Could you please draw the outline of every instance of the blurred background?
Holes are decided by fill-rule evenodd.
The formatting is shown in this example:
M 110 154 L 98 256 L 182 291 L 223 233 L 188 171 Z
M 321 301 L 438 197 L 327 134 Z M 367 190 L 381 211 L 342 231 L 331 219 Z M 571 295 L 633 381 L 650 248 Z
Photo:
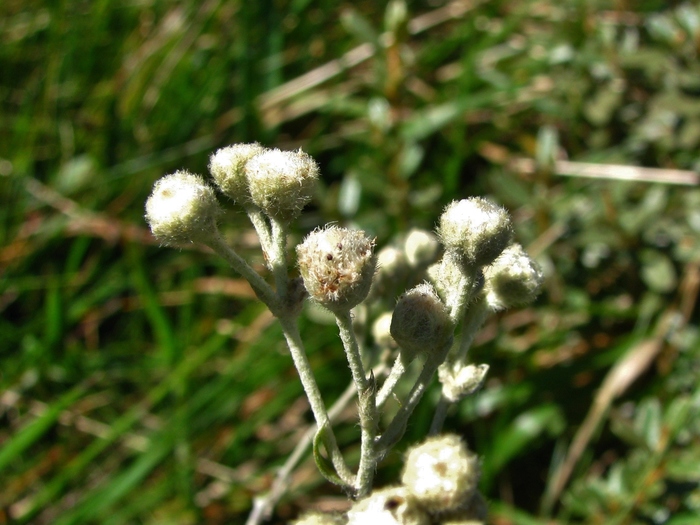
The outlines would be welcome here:
M 254 497 L 266 491 L 309 420 L 308 409 L 277 324 L 227 265 L 200 247 L 158 248 L 143 222 L 144 203 L 156 178 L 180 168 L 205 175 L 210 153 L 236 141 L 307 150 L 319 161 L 323 176 L 316 198 L 295 228 L 294 239 L 327 220 L 365 229 L 384 247 L 413 226 L 432 230 L 443 207 L 453 199 L 484 194 L 512 211 L 518 239 L 545 269 L 546 285 L 536 305 L 490 318 L 477 341 L 472 358 L 492 365 L 486 388 L 450 413 L 445 428 L 463 434 L 483 460 L 482 490 L 490 503 L 490 524 L 610 523 L 697 524 L 700 511 L 700 337 L 696 304 L 700 277 L 700 8 L 696 2 L 656 0 L 408 0 L 401 2 L 306 0 L 70 1 L 2 0 L 0 16 L 0 524 L 243 524 Z M 349 379 L 334 329 L 303 317 L 301 323 L 310 358 L 330 403 Z M 345 497 L 321 479 L 312 461 L 304 462 L 270 523 L 283 523 L 309 508 L 342 508 Z M 438 389 L 420 404 L 404 440 L 378 473 L 378 485 L 396 481 L 404 447 L 426 435 Z M 257 240 L 242 211 L 229 204 L 221 227 L 238 251 L 262 269 Z M 339 426 L 339 441 L 356 454 L 357 432 L 350 409 Z

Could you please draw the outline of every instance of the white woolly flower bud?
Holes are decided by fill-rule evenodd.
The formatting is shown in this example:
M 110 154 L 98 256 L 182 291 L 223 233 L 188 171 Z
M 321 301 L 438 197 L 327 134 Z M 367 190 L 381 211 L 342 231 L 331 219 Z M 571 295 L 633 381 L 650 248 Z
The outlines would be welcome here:
M 348 525 L 430 525 L 430 518 L 418 504 L 411 494 L 403 487 L 393 487 L 375 491 L 369 496 L 355 503 L 348 513 Z
M 402 483 L 423 507 L 430 512 L 439 512 L 452 510 L 465 503 L 474 495 L 480 475 L 480 468 L 478 458 L 468 451 L 463 441 L 457 435 L 448 434 L 431 438 L 409 450 L 402 475 Z
M 284 151 L 277 149 L 271 149 L 253 157 L 245 166 L 251 200 L 270 216 L 282 220 L 290 220 L 296 218 L 304 207 L 311 199 L 319 174 L 319 168 L 315 161 L 306 153 L 302 151 Z
M 237 144 L 222 148 L 218 150 L 210 157 L 209 170 L 216 184 L 223 193 L 232 199 L 239 202 L 248 199 L 250 195 L 247 178 L 244 168 L 249 160 L 263 152 L 266 149 L 257 143 L 252 143 L 248 144 Z
M 390 330 L 392 315 L 390 312 L 385 312 L 375 320 L 372 326 L 372 335 L 376 344 L 381 348 L 390 348 L 396 346 L 395 342 L 391 335 Z
M 431 232 L 418 229 L 412 229 L 405 240 L 404 249 L 407 261 L 413 268 L 424 268 L 435 262 L 439 253 L 440 247 L 437 237 Z
M 376 258 L 373 251 L 374 242 L 361 231 L 331 226 L 311 232 L 297 248 L 298 263 L 305 286 L 311 297 L 330 310 L 336 312 L 349 310 L 364 300 L 369 291 L 376 266 Z
M 484 271 L 486 281 L 485 283 L 484 292 L 488 306 L 495 311 L 528 304 L 535 300 L 539 292 L 543 279 L 542 271 L 538 264 L 526 253 L 520 244 L 513 244 L 505 249 L 501 255 Z
M 156 181 L 153 190 L 146 203 L 146 212 L 145 217 L 154 236 L 165 245 L 176 245 L 181 243 L 194 241 L 213 234 L 216 230 L 216 218 L 220 211 L 213 188 L 206 184 L 200 176 L 194 175 L 186 171 L 178 171 Z
M 423 283 L 401 295 L 393 312 L 390 330 L 393 337 L 401 348 L 403 359 L 408 362 L 415 358 L 419 353 L 433 351 L 443 347 L 452 334 L 452 324 L 446 307 L 437 294 L 431 284 Z
M 475 197 L 451 202 L 440 217 L 438 232 L 443 243 L 448 250 L 453 250 L 461 255 L 463 262 L 469 267 L 479 267 L 489 264 L 510 244 L 513 233 L 510 219 L 506 210 L 483 198 Z

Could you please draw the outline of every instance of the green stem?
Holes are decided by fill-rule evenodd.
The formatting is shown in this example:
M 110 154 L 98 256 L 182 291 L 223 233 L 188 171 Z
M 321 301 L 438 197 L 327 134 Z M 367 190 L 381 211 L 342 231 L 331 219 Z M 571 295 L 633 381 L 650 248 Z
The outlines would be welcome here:
M 361 497 L 367 495 L 371 487 L 377 462 L 374 447 L 377 429 L 376 387 L 373 374 L 368 380 L 362 361 L 356 337 L 353 330 L 350 310 L 336 313 L 336 320 L 345 351 L 351 373 L 358 392 L 358 410 L 360 419 L 361 435 L 361 456 L 355 483 L 356 496 Z

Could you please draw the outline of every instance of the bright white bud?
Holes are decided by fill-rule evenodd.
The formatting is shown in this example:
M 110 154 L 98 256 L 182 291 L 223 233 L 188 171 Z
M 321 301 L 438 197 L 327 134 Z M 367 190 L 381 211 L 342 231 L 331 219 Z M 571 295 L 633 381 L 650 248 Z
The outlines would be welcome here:
M 372 335 L 376 344 L 381 348 L 388 348 L 395 347 L 395 341 L 391 335 L 390 330 L 392 315 L 390 312 L 385 312 L 375 320 L 372 326 Z
M 487 265 L 494 261 L 510 242 L 513 234 L 511 222 L 507 211 L 501 207 L 483 198 L 474 197 L 450 203 L 441 216 L 438 231 L 441 239 L 446 248 L 459 253 L 463 261 L 467 266 L 476 267 Z
M 216 184 L 223 193 L 232 199 L 238 202 L 248 199 L 250 195 L 246 173 L 244 168 L 249 160 L 265 151 L 264 147 L 257 143 L 249 144 L 237 144 L 219 149 L 210 157 L 209 170 Z
M 311 232 L 297 248 L 298 263 L 305 286 L 311 297 L 330 310 L 336 312 L 349 310 L 364 300 L 369 291 L 376 266 L 376 258 L 373 251 L 374 241 L 365 235 L 363 231 L 347 229 L 333 226 Z
M 355 503 L 348 513 L 348 520 L 347 525 L 429 525 L 431 521 L 428 515 L 417 503 L 413 496 L 403 487 L 393 487 L 375 491 L 369 496 Z
M 173 245 L 200 240 L 208 236 L 213 235 L 216 230 L 216 218 L 220 211 L 213 188 L 205 183 L 201 177 L 185 171 L 178 171 L 156 181 L 153 190 L 146 203 L 146 219 L 154 236 L 165 245 Z
M 408 235 L 405 242 L 404 247 L 406 258 L 411 266 L 415 268 L 424 268 L 435 262 L 439 253 L 440 247 L 437 237 L 431 232 L 418 229 L 412 229 Z
M 377 253 L 377 260 L 378 272 L 383 276 L 389 278 L 403 272 L 406 268 L 407 261 L 403 252 L 397 248 L 392 246 L 385 246 Z
M 270 149 L 254 157 L 246 163 L 245 168 L 251 200 L 271 217 L 283 220 L 290 220 L 296 218 L 304 207 L 311 199 L 319 174 L 319 168 L 315 161 L 306 153 L 300 150 L 296 151 L 284 151 L 277 149 Z
M 468 451 L 463 441 L 457 435 L 448 434 L 431 438 L 409 450 L 407 456 L 401 482 L 423 507 L 430 512 L 439 512 L 452 510 L 465 503 L 474 495 L 480 475 L 480 468 L 478 458 Z
M 484 292 L 488 306 L 495 311 L 528 304 L 535 300 L 540 290 L 543 279 L 542 271 L 538 264 L 526 253 L 520 244 L 512 244 L 504 250 L 502 254 L 484 271 L 485 281 Z
M 390 330 L 393 337 L 401 348 L 402 356 L 407 362 L 413 360 L 419 353 L 435 351 L 444 346 L 452 334 L 453 327 L 446 307 L 435 291 L 432 285 L 428 283 L 422 283 L 402 295 L 399 299 L 393 312 Z

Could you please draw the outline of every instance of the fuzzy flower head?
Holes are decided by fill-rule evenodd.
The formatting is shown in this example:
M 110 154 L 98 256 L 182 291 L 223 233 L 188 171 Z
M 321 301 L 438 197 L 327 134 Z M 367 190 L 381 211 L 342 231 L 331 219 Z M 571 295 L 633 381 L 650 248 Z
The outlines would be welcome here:
M 375 491 L 369 496 L 355 503 L 348 513 L 348 520 L 347 525 L 429 525 L 431 521 L 428 514 L 418 505 L 416 499 L 403 487 L 393 487 Z
M 471 499 L 475 492 L 480 475 L 480 468 L 478 458 L 468 451 L 463 441 L 457 435 L 447 434 L 431 438 L 409 450 L 402 475 L 402 483 L 423 507 L 430 512 L 440 512 L 455 509 Z
M 174 245 L 203 239 L 216 232 L 216 218 L 220 211 L 213 188 L 205 183 L 201 177 L 185 171 L 177 171 L 158 180 L 155 184 L 152 192 L 146 203 L 146 219 L 154 236 L 165 245 Z
M 319 174 L 319 168 L 313 158 L 303 151 L 284 151 L 277 149 L 268 149 L 254 157 L 244 165 L 251 200 L 271 217 L 283 220 L 290 220 L 296 218 L 304 207 L 311 199 Z
M 444 346 L 452 334 L 452 325 L 447 308 L 439 297 L 431 284 L 423 283 L 401 295 L 393 312 L 390 329 L 392 336 L 400 346 L 402 351 L 402 357 L 408 362 L 415 358 L 420 352 L 435 351 Z
M 484 292 L 487 303 L 492 310 L 501 310 L 518 306 L 523 306 L 532 302 L 537 296 L 540 290 L 543 279 L 542 271 L 538 264 L 526 253 L 520 244 L 513 244 L 504 250 L 494 263 L 485 269 L 485 283 Z
M 260 144 L 252 143 L 250 144 L 236 144 L 217 150 L 210 158 L 209 170 L 216 184 L 223 193 L 235 201 L 241 201 L 249 199 L 250 195 L 245 168 L 247 162 L 266 150 Z
M 446 248 L 459 254 L 467 266 L 476 268 L 489 264 L 494 261 L 510 242 L 513 234 L 511 222 L 507 210 L 479 196 L 458 201 L 454 201 L 447 206 L 440 218 L 438 232 L 441 239 Z
M 373 251 L 374 242 L 361 231 L 331 226 L 311 232 L 297 248 L 298 263 L 305 286 L 311 297 L 330 310 L 336 312 L 348 310 L 360 303 L 368 295 L 376 265 L 376 258 Z

